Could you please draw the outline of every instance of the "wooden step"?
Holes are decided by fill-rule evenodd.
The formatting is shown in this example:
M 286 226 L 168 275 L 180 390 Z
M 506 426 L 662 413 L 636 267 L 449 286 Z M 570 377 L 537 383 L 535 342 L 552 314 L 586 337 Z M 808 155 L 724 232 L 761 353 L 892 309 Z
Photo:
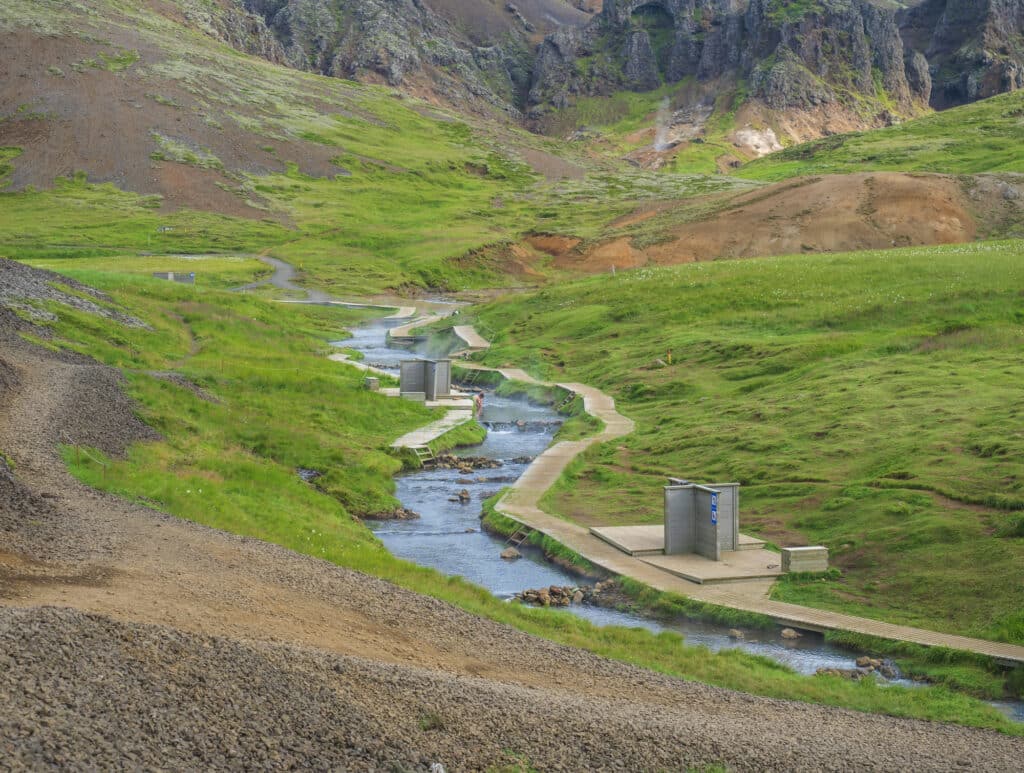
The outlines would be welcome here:
M 524 526 L 520 526 L 508 537 L 505 544 L 519 548 L 528 539 L 533 530 Z

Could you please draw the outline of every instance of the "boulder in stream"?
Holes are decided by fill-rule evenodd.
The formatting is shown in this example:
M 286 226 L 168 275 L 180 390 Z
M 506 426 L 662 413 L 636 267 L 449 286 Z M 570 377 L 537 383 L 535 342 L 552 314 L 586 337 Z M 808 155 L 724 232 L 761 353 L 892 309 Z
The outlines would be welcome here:
M 816 675 L 836 676 L 856 681 L 858 681 L 866 675 L 866 672 L 856 669 L 849 669 L 826 667 L 821 667 L 816 670 Z
M 522 557 L 522 555 L 515 547 L 509 546 L 500 553 L 500 558 L 508 560 L 514 560 Z
M 421 518 L 420 514 L 410 509 L 401 506 L 397 506 L 391 510 L 374 513 L 363 516 L 364 518 L 374 520 L 411 520 Z
M 794 640 L 800 638 L 803 635 L 791 628 L 784 628 L 780 634 L 783 639 Z
M 592 598 L 593 590 L 587 586 L 559 586 L 553 585 L 548 587 L 537 589 L 529 589 L 515 594 L 515 598 L 523 603 L 538 606 L 567 606 L 584 603 Z

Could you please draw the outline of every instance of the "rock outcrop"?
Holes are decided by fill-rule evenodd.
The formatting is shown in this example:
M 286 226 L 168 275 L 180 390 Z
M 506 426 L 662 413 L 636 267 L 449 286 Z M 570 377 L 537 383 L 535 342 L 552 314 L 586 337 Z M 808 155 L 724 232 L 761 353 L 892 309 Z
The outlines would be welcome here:
M 239 4 L 226 6 L 210 6 L 191 3 L 181 5 L 182 14 L 189 25 L 220 41 L 238 50 L 267 60 L 277 64 L 287 64 L 285 48 L 268 28 L 263 17 L 247 10 Z
M 533 128 L 544 128 L 546 115 L 583 97 L 607 95 L 621 90 L 648 91 L 689 78 L 710 86 L 677 108 L 694 109 L 708 100 L 710 94 L 742 85 L 740 92 L 774 111 L 846 110 L 864 125 L 880 125 L 928 103 L 940 109 L 1024 87 L 1024 0 L 920 0 L 899 11 L 872 0 L 605 0 L 598 14 L 595 0 L 522 0 L 491 4 L 458 0 L 227 0 L 219 4 L 186 3 L 181 7 L 192 25 L 236 48 L 280 64 L 334 76 L 392 85 L 479 113 L 502 114 L 518 119 L 524 109 Z
M 927 62 L 931 87 L 930 101 L 933 107 L 941 109 L 978 100 L 1024 87 L 1024 0 L 925 0 L 899 14 L 900 28 L 908 59 L 908 75 L 913 71 L 911 78 L 918 77 L 922 62 Z
M 562 29 L 545 39 L 539 51 L 529 98 L 530 117 L 536 121 L 550 106 L 565 106 L 578 96 L 600 95 L 623 89 L 643 91 L 690 77 L 706 82 L 727 76 L 749 83 L 750 95 L 773 109 L 810 108 L 840 102 L 875 102 L 881 112 L 883 104 L 904 112 L 927 99 L 930 82 L 916 57 L 907 62 L 894 12 L 865 0 L 818 0 L 810 3 L 781 4 L 775 0 L 750 0 L 744 4 L 724 0 L 605 0 L 603 12 L 582 29 Z
M 216 36 L 235 47 L 255 54 L 264 48 L 269 59 L 298 69 L 369 82 L 380 82 L 438 98 L 463 108 L 483 113 L 504 113 L 517 117 L 530 83 L 535 46 L 540 37 L 561 25 L 583 24 L 590 16 L 565 0 L 526 0 L 519 4 L 469 4 L 455 0 L 434 0 L 428 4 L 417 0 L 231 0 L 231 9 L 224 14 L 224 20 L 206 25 L 216 30 Z

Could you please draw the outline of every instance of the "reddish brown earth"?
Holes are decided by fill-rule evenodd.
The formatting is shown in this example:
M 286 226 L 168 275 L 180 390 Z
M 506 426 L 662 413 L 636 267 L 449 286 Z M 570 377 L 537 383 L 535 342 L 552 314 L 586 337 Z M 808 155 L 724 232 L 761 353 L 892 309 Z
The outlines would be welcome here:
M 180 82 L 151 75 L 138 78 L 133 71 L 167 60 L 167 55 L 136 32 L 120 27 L 102 30 L 110 40 L 96 43 L 73 37 L 48 37 L 21 30 L 4 36 L 5 57 L 0 58 L 0 103 L 8 120 L 0 120 L 0 146 L 20 147 L 23 152 L 14 166 L 12 188 L 52 186 L 55 178 L 84 170 L 92 182 L 110 182 L 125 190 L 163 196 L 165 209 L 191 208 L 253 218 L 269 217 L 266 211 L 249 206 L 244 197 L 219 187 L 237 188 L 238 183 L 221 170 L 153 160 L 150 155 L 158 150 L 152 131 L 211 151 L 228 172 L 239 171 L 261 174 L 285 171 L 284 160 L 297 160 L 302 171 L 315 176 L 335 176 L 343 171 L 329 161 L 340 149 L 298 139 L 273 139 L 248 131 L 218 108 L 208 108 Z M 84 66 L 79 73 L 72 65 L 120 50 L 138 50 L 141 59 L 122 73 Z M 256 106 L 236 105 L 239 116 L 257 115 Z M 50 73 L 48 68 L 59 68 L 64 77 Z M 161 104 L 154 96 L 178 105 Z M 217 125 L 204 121 L 206 115 Z
M 828 176 L 783 182 L 734 197 L 702 219 L 665 228 L 666 238 L 649 247 L 638 247 L 626 235 L 594 245 L 581 252 L 560 257 L 555 264 L 561 268 L 590 272 L 605 271 L 614 266 L 666 265 L 724 258 L 737 258 L 806 252 L 833 252 L 969 242 L 979 232 L 972 203 L 956 178 L 950 176 L 891 173 L 886 172 Z M 659 216 L 671 217 L 671 206 L 647 207 L 615 223 L 622 228 Z
M 536 250 L 554 257 L 561 257 L 571 253 L 581 243 L 581 239 L 550 234 L 535 234 L 527 237 L 524 241 Z

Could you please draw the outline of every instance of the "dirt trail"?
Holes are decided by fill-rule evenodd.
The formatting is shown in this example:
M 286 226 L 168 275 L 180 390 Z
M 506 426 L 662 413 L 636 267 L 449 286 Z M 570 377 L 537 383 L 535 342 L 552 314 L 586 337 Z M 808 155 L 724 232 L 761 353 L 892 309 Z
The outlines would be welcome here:
M 0 471 L 0 726 L 0 749 L 18 765 L 77 767 L 123 764 L 223 768 L 235 763 L 346 769 L 424 769 L 434 760 L 453 770 L 486 768 L 519 753 L 540 769 L 669 769 L 722 761 L 738 770 L 913 768 L 938 771 L 957 764 L 990 770 L 1014 770 L 1024 752 L 1024 742 L 992 733 L 758 698 L 658 675 L 538 639 L 396 586 L 270 545 L 208 529 L 84 487 L 67 473 L 56 448 L 61 438 L 115 453 L 154 434 L 133 416 L 113 371 L 89 361 L 32 347 L 0 328 L 0 373 L 4 373 L 0 421 L 0 447 L 12 458 L 15 476 L 5 464 Z

